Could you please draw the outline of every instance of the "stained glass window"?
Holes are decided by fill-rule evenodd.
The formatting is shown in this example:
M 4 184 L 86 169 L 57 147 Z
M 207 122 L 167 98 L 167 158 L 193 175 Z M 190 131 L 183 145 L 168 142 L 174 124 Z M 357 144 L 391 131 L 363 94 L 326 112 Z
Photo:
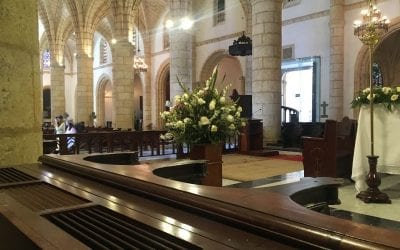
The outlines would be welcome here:
M 49 50 L 44 50 L 42 54 L 42 69 L 44 69 L 49 70 L 51 65 L 51 58 Z

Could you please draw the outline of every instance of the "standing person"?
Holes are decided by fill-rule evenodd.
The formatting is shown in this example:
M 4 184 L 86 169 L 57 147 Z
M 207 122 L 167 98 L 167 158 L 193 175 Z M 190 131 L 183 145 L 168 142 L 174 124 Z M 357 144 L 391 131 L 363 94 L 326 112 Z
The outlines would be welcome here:
M 63 120 L 63 116 L 61 115 L 57 115 L 54 121 L 55 134 L 64 134 L 65 132 L 65 124 Z M 57 146 L 55 152 L 58 153 L 60 152 L 60 141 L 59 137 L 56 138 L 57 142 Z
M 77 131 L 73 123 L 73 122 L 72 118 L 68 118 L 65 123 L 66 125 L 65 135 L 66 134 L 76 134 L 77 132 Z M 75 145 L 75 137 L 67 137 L 67 147 L 68 151 L 71 151 Z
M 56 117 L 54 121 L 55 133 L 58 134 L 64 134 L 65 132 L 65 124 L 63 120 L 63 116 L 61 115 L 60 115 Z

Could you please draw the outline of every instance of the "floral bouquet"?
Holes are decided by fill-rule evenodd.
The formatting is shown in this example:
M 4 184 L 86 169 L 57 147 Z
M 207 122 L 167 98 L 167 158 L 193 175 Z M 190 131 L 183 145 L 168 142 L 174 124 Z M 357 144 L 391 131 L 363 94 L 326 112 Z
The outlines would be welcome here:
M 373 103 L 376 104 L 383 104 L 387 109 L 392 110 L 393 105 L 398 104 L 400 103 L 400 87 L 375 87 L 373 90 L 373 96 L 371 96 L 371 92 L 370 88 L 367 88 L 359 92 L 357 96 L 351 103 L 351 104 L 353 108 L 362 106 L 363 105 L 370 104 L 371 99 L 373 99 Z
M 161 117 L 165 122 L 165 126 L 169 132 L 161 136 L 161 139 L 174 139 L 177 143 L 198 144 L 210 144 L 223 142 L 229 137 L 238 134 L 240 127 L 245 126 L 245 122 L 241 115 L 242 108 L 232 101 L 226 98 L 226 93 L 229 86 L 225 87 L 222 91 L 218 91 L 215 86 L 218 73 L 218 68 L 216 67 L 213 72 L 212 76 L 205 82 L 205 86 L 198 88 L 191 92 L 178 80 L 179 84 L 183 91 L 182 95 L 175 96 L 175 104 L 170 111 L 165 111 L 161 113 Z

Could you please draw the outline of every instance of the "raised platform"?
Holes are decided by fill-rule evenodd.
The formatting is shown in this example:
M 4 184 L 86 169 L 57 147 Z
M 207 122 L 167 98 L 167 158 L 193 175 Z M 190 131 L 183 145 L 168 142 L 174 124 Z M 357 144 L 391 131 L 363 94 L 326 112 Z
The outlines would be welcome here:
M 260 150 L 252 150 L 245 152 L 239 152 L 240 154 L 256 156 L 274 156 L 279 155 L 279 151 L 277 150 L 264 149 Z

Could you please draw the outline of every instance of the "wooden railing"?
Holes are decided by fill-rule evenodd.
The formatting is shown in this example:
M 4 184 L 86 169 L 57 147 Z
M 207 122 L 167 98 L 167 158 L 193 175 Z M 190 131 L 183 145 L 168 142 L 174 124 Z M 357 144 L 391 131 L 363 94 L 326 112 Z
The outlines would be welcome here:
M 167 131 L 159 130 L 150 130 L 146 131 L 98 131 L 85 133 L 67 134 L 43 134 L 43 153 L 54 153 L 54 148 L 58 145 L 58 153 L 63 155 L 68 154 L 93 153 L 132 151 L 138 151 L 139 156 L 144 156 L 149 155 L 153 156 L 158 155 L 165 155 L 178 153 L 181 157 L 185 157 L 189 151 L 189 145 L 177 145 L 173 140 L 167 141 L 160 140 L 160 135 L 165 133 Z M 228 139 L 224 145 L 224 152 L 231 152 L 238 149 L 238 141 L 237 136 Z M 67 148 L 67 139 L 73 137 L 75 141 L 75 145 L 70 149 Z
M 284 106 L 281 106 L 281 122 L 284 123 L 290 122 L 299 121 L 299 111 L 295 109 L 288 107 Z

